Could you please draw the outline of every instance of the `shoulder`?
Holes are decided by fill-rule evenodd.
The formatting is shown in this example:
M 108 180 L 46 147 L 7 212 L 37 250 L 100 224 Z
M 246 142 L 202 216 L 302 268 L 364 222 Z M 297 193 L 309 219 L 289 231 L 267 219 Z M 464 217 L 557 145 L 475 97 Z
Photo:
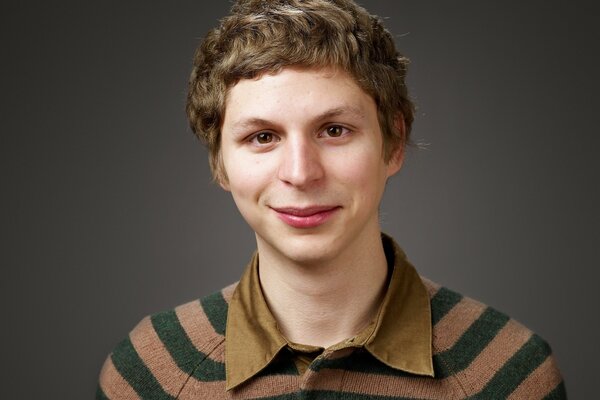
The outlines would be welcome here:
M 549 344 L 542 338 L 520 323 L 494 308 L 423 278 L 421 278 L 430 295 L 432 322 L 432 340 L 436 376 L 456 380 L 466 395 L 475 395 L 481 398 L 542 398 L 546 397 L 560 399 L 565 398 L 564 385 Z
M 216 293 L 178 306 L 173 309 L 154 314 L 143 318 L 124 340 L 119 343 L 105 361 L 100 375 L 97 399 L 120 399 L 155 398 L 168 398 L 177 394 L 192 375 L 201 380 L 219 380 L 224 373 L 224 337 L 228 306 L 228 302 L 237 284 L 233 284 Z

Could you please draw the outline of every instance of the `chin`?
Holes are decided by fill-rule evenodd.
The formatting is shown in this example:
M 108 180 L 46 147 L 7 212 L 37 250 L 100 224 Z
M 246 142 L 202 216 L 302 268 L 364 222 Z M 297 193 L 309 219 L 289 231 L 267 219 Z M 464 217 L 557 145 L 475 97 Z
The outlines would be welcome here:
M 284 257 L 298 265 L 313 265 L 325 263 L 330 260 L 335 258 L 335 252 L 333 252 L 329 249 L 322 251 L 316 251 L 313 249 L 307 249 L 305 252 L 300 249 L 280 249 L 280 251 Z
M 299 236 L 268 238 L 273 240 L 263 240 L 265 244 L 285 258 L 297 264 L 313 264 L 325 262 L 335 258 L 340 251 L 339 247 L 339 241 L 334 237 L 329 238 L 323 235 L 316 234 L 312 235 L 297 235 Z

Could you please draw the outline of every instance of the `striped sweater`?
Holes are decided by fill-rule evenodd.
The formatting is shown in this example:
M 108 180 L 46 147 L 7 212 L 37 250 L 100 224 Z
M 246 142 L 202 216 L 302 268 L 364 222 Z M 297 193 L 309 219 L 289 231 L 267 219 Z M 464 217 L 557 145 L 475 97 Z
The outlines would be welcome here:
M 312 363 L 307 371 L 301 376 L 293 363 L 284 360 L 273 362 L 248 383 L 229 391 L 225 391 L 225 333 L 228 307 L 235 285 L 230 286 L 210 296 L 143 319 L 124 341 L 118 344 L 103 366 L 97 391 L 97 399 L 309 399 L 385 400 L 398 399 L 566 399 L 565 387 L 548 344 L 537 335 L 500 312 L 422 278 L 430 297 L 433 332 L 432 336 L 434 377 L 419 376 L 390 368 L 362 349 L 350 348 L 332 352 L 326 351 Z

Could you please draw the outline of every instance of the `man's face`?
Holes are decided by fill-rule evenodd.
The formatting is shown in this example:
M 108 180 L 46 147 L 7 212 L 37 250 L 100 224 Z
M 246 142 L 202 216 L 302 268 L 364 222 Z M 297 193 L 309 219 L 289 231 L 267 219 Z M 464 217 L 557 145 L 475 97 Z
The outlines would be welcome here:
M 394 157 L 386 165 L 382 155 L 382 138 L 374 100 L 361 89 L 348 74 L 342 71 L 287 68 L 274 75 L 263 75 L 260 79 L 242 80 L 229 90 L 223 124 L 221 144 L 223 163 L 228 179 L 222 186 L 231 192 L 239 210 L 256 234 L 259 251 L 268 251 L 277 256 L 301 263 L 312 263 L 330 260 L 352 249 L 358 249 L 379 233 L 378 209 L 387 178 L 399 170 L 402 157 Z

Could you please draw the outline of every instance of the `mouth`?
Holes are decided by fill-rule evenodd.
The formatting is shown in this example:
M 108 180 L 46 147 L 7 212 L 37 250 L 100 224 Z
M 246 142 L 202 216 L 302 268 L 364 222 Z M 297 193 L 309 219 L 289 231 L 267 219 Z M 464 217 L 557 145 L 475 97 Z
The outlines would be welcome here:
M 326 223 L 341 207 L 339 206 L 312 206 L 308 207 L 271 207 L 271 208 L 283 222 L 292 227 L 302 229 L 314 228 Z

